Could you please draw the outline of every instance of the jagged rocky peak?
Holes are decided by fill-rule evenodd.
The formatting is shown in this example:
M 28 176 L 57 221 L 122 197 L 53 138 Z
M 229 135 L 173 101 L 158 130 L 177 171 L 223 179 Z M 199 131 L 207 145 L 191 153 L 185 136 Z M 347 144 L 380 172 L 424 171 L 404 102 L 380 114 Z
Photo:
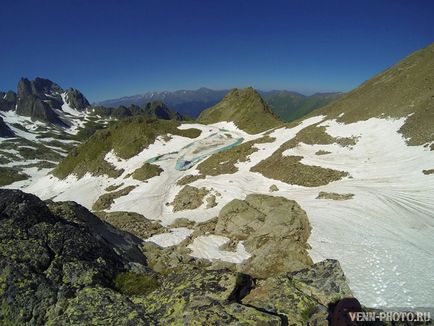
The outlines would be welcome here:
M 86 108 L 90 107 L 90 103 L 89 102 L 83 94 L 78 90 L 73 88 L 70 88 L 66 90 L 66 98 L 65 96 L 66 101 L 71 107 L 76 109 L 77 110 L 82 111 L 86 110 Z
M 65 91 L 60 87 L 60 86 L 48 79 L 38 77 L 31 81 L 26 78 L 21 78 L 18 84 L 17 89 L 18 97 L 22 97 L 30 95 L 36 96 L 42 99 L 56 95 L 59 95 Z
M 264 131 L 280 125 L 281 121 L 278 120 L 271 109 L 262 98 L 258 92 L 253 87 L 249 87 L 244 89 L 233 89 L 218 103 L 214 106 L 202 112 L 198 120 L 203 123 L 214 123 L 224 121 L 232 121 L 240 128 L 252 134 Z
M 70 88 L 65 91 L 62 87 L 48 79 L 38 77 L 33 80 L 25 78 L 21 78 L 17 85 L 17 92 L 10 91 L 6 92 L 0 92 L 0 111 L 15 111 L 18 115 L 30 117 L 35 120 L 52 123 L 59 125 L 66 125 L 59 115 L 63 105 L 68 104 L 70 108 L 80 111 L 84 111 L 90 105 L 88 101 L 82 93 L 76 89 Z
M 151 102 L 146 104 L 145 109 L 147 111 L 149 115 L 154 116 L 160 119 L 169 120 L 183 120 L 183 117 L 179 113 L 172 111 L 168 108 L 166 104 L 161 101 L 153 101 Z

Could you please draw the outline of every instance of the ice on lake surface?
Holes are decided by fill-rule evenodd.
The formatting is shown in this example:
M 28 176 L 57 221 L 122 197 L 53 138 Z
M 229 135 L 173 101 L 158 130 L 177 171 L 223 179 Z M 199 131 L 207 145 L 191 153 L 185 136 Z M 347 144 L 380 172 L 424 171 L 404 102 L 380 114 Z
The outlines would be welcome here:
M 241 137 L 236 137 L 231 133 L 220 129 L 221 133 L 214 133 L 203 139 L 191 143 L 182 148 L 179 152 L 172 152 L 149 159 L 146 163 L 152 163 L 161 161 L 174 159 L 178 156 L 175 167 L 178 171 L 184 171 L 189 169 L 202 160 L 211 155 L 219 152 L 227 150 L 242 143 L 244 139 Z

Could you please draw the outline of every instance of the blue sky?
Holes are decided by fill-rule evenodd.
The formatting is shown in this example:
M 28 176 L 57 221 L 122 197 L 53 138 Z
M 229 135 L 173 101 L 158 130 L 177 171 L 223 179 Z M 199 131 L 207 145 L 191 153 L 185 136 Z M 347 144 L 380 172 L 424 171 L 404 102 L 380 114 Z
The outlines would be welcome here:
M 203 86 L 220 89 L 234 87 L 252 86 L 262 89 L 288 89 L 309 93 L 319 91 L 348 91 L 412 52 L 434 42 L 434 1 L 369 1 L 310 1 L 306 0 L 288 1 L 189 0 L 93 1 L 86 0 L 38 1 L 2 0 L 0 15 L 0 90 L 15 89 L 18 79 L 23 76 L 31 78 L 38 76 L 49 78 L 63 86 L 78 88 L 92 101 L 142 93 L 153 90 L 195 89 Z

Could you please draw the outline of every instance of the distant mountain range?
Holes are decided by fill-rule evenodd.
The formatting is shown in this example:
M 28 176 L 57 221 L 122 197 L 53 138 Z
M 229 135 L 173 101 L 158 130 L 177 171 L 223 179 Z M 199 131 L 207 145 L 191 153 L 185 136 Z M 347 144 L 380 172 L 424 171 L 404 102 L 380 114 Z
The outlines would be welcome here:
M 196 90 L 180 90 L 171 92 L 167 91 L 157 92 L 148 92 L 142 95 L 129 96 L 116 99 L 112 99 L 96 103 L 94 104 L 109 107 L 114 107 L 136 105 L 142 105 L 154 101 L 162 101 L 171 109 L 183 115 L 194 117 L 198 117 L 203 110 L 213 106 L 223 99 L 230 90 L 214 90 L 203 87 Z M 281 119 L 285 121 L 291 121 L 301 117 L 306 114 L 337 99 L 344 94 L 339 92 L 331 93 L 318 93 L 308 96 L 295 92 L 284 90 L 273 90 L 271 91 L 258 91 L 259 93 L 270 106 L 275 114 Z
M 162 101 L 173 110 L 181 114 L 196 117 L 205 109 L 211 107 L 217 103 L 227 94 L 228 90 L 213 90 L 206 88 L 200 88 L 196 90 L 180 90 L 172 92 L 165 91 L 159 92 L 148 92 L 142 95 L 129 96 L 120 98 L 103 101 L 95 104 L 107 107 L 114 107 L 136 105 L 142 105 L 154 101 Z

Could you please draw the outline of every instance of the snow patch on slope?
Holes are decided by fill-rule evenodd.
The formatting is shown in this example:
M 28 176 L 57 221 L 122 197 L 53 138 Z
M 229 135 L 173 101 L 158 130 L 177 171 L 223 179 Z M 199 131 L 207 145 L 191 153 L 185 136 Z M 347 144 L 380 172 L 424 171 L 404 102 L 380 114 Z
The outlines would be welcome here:
M 170 229 L 170 232 L 158 234 L 151 237 L 145 240 L 145 241 L 152 242 L 162 247 L 167 247 L 177 245 L 180 243 L 193 233 L 193 230 L 191 230 L 187 228 L 182 227 L 180 228 L 176 228 Z
M 204 236 L 199 236 L 194 239 L 193 243 L 187 246 L 187 248 L 192 249 L 191 256 L 210 260 L 220 260 L 229 262 L 234 263 L 241 263 L 252 256 L 246 251 L 242 242 L 239 242 L 235 251 L 222 250 L 221 247 L 231 240 L 223 236 L 213 235 L 206 235 Z

